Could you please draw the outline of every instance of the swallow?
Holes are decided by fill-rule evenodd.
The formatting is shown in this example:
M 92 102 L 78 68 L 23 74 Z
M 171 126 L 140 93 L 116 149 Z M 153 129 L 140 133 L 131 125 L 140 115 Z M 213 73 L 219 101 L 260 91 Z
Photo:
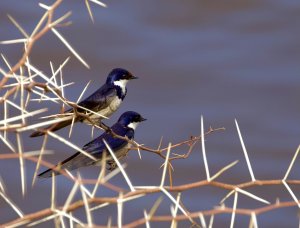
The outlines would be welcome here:
M 115 68 L 110 72 L 108 76 L 105 84 L 101 86 L 98 90 L 84 100 L 77 105 L 93 111 L 103 116 L 108 117 L 112 115 L 119 107 L 127 94 L 127 90 L 126 85 L 129 81 L 133 79 L 137 79 L 139 77 L 134 76 L 128 71 L 124 69 L 120 68 Z M 67 126 L 71 124 L 73 116 L 70 116 L 70 119 L 60 122 L 53 124 L 46 128 L 41 131 L 36 131 L 29 136 L 31 137 L 36 137 L 44 135 L 46 130 L 56 131 Z M 77 112 L 88 114 L 90 119 L 94 122 L 103 119 L 98 115 L 89 112 L 81 108 L 77 108 Z M 77 116 L 73 122 L 84 122 L 90 124 L 92 124 L 82 116 Z M 68 114 L 74 113 L 74 109 L 72 108 L 63 113 Z
M 57 164 L 54 168 L 47 170 L 37 175 L 42 178 L 48 178 L 52 176 L 53 172 L 56 176 L 61 173 L 53 169 L 66 170 L 71 171 L 82 167 L 94 165 L 101 165 L 101 162 L 104 151 L 107 155 L 106 160 L 106 164 L 109 165 L 109 170 L 113 170 L 116 166 L 116 164 L 111 156 L 104 143 L 103 140 L 107 142 L 118 159 L 125 157 L 130 149 L 131 145 L 128 141 L 115 137 L 109 132 L 104 132 L 104 133 L 90 142 L 84 145 L 82 149 L 94 157 L 96 161 L 83 154 L 80 152 L 78 152 L 61 162 Z M 111 127 L 111 131 L 120 136 L 126 137 L 130 140 L 134 138 L 135 129 L 139 123 L 146 120 L 139 114 L 135 112 L 131 111 L 127 111 L 121 115 L 117 122 Z

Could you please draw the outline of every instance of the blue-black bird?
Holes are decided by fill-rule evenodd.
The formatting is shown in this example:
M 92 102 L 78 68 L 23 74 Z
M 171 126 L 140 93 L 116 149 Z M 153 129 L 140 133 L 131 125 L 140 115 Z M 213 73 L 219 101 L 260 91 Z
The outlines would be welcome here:
M 85 145 L 82 149 L 97 159 L 96 161 L 79 152 L 76 153 L 62 162 L 58 163 L 55 167 L 61 170 L 66 169 L 70 171 L 81 167 L 93 165 L 97 165 L 101 164 L 101 159 L 105 151 L 107 157 L 106 164 L 110 165 L 109 170 L 115 169 L 116 165 L 105 145 L 103 139 L 105 140 L 114 152 L 117 158 L 121 158 L 125 156 L 129 150 L 131 144 L 126 141 L 126 140 L 115 137 L 108 131 Z M 127 111 L 121 115 L 117 123 L 116 123 L 111 127 L 111 131 L 120 136 L 125 137 L 129 139 L 133 139 L 136 127 L 141 122 L 147 120 L 139 114 L 135 112 L 131 111 Z M 52 169 L 48 169 L 37 176 L 44 178 L 52 177 L 52 171 L 56 175 L 58 175 L 61 173 Z
M 105 84 L 96 91 L 91 95 L 84 100 L 79 103 L 78 105 L 90 110 L 94 111 L 103 116 L 108 117 L 112 115 L 119 107 L 127 94 L 127 90 L 126 85 L 128 81 L 133 79 L 137 79 L 137 77 L 133 76 L 130 72 L 124 69 L 120 68 L 116 68 L 111 71 L 108 76 Z M 46 130 L 56 131 L 69 125 L 72 123 L 72 116 L 70 116 L 70 119 L 60 122 L 53 124 L 46 128 L 41 131 L 37 131 L 31 134 L 30 137 L 35 137 L 44 135 Z M 90 113 L 89 118 L 94 121 L 98 121 L 101 117 L 97 115 Z M 79 116 L 74 120 L 75 123 L 79 121 L 89 123 L 91 123 L 84 118 L 85 117 Z M 87 111 L 83 109 L 77 108 L 77 111 L 83 113 L 87 113 Z M 64 113 L 73 113 L 74 111 L 73 109 L 69 109 Z

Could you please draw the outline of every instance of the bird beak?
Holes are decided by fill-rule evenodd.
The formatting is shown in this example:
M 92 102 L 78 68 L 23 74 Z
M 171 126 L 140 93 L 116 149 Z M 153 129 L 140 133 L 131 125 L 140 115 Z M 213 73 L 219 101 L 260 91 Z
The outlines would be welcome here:
M 138 77 L 132 75 L 130 79 L 138 79 Z
M 148 120 L 146 119 L 142 117 L 141 116 L 140 122 L 144 121 Z

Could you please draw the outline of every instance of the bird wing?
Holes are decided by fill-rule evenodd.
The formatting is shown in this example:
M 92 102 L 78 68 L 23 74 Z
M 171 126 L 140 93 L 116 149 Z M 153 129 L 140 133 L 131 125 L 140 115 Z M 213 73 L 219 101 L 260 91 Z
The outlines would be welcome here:
M 105 132 L 100 136 L 85 145 L 84 145 L 82 149 L 96 158 L 100 160 L 104 151 L 106 151 L 106 147 L 103 142 L 103 138 L 105 140 L 113 151 L 117 151 L 122 148 L 128 144 L 128 142 L 122 139 L 116 138 Z M 87 166 L 91 165 L 95 163 L 95 161 L 81 153 L 78 152 L 56 165 L 56 167 L 60 167 L 60 169 L 66 169 L 70 171 L 78 168 L 83 166 Z M 126 136 L 130 139 L 134 137 L 134 132 L 132 129 L 124 128 L 117 124 L 116 124 L 111 128 L 115 133 L 122 136 Z M 48 169 L 37 176 L 42 177 L 52 177 L 52 171 L 56 175 L 61 174 L 58 172 L 52 170 L 54 169 Z
M 128 144 L 128 142 L 122 139 L 116 138 L 112 136 L 108 133 L 103 133 L 103 134 L 90 142 L 84 145 L 82 149 L 83 150 L 88 153 L 95 157 L 95 158 L 100 160 L 103 156 L 103 152 L 106 151 L 106 147 L 104 143 L 103 144 L 103 139 L 107 142 L 110 147 L 114 152 L 117 151 L 122 148 Z M 90 158 L 79 152 L 77 152 L 77 153 L 60 163 L 62 169 L 66 169 L 71 170 L 76 169 L 83 166 L 87 166 L 91 165 L 95 163 L 95 161 Z M 123 128 L 117 132 L 116 133 L 122 136 L 126 135 L 129 139 L 133 138 L 134 131 L 130 129 L 123 129 Z
M 122 139 L 111 136 L 109 133 L 104 133 L 104 134 L 90 142 L 83 147 L 83 150 L 89 153 L 99 159 L 101 159 L 103 151 L 106 150 L 106 147 L 104 143 L 103 144 L 103 139 L 105 140 L 113 151 L 116 151 L 123 147 L 127 145 L 128 142 Z
M 117 93 L 116 89 L 112 86 L 108 85 L 105 84 L 95 92 L 87 98 L 79 103 L 78 105 L 91 110 L 95 112 L 97 112 L 108 107 L 111 102 L 117 94 Z M 51 131 L 56 131 L 69 125 L 72 123 L 72 119 L 68 120 L 67 120 L 57 123 L 56 123 L 44 129 L 45 130 L 51 129 Z M 41 131 L 36 131 L 29 136 L 31 137 L 36 137 L 44 135 L 45 133 Z M 83 119 L 83 117 L 76 117 L 75 122 L 84 120 Z M 63 112 L 66 113 L 73 113 L 73 108 Z M 86 112 L 86 110 L 80 108 L 76 109 L 80 112 Z
M 91 95 L 79 103 L 78 105 L 88 109 L 92 110 L 96 112 L 103 109 L 107 108 L 109 105 L 111 100 L 117 95 L 117 91 L 116 90 L 113 86 L 105 84 L 101 88 L 96 91 Z M 79 108 L 78 111 L 83 112 L 84 112 L 84 110 Z

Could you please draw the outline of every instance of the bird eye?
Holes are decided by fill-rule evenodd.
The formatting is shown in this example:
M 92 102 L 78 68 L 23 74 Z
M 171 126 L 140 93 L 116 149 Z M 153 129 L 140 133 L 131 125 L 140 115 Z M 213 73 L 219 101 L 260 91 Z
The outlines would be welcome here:
M 121 77 L 125 79 L 130 79 L 131 77 L 131 75 L 129 74 L 125 74 Z

